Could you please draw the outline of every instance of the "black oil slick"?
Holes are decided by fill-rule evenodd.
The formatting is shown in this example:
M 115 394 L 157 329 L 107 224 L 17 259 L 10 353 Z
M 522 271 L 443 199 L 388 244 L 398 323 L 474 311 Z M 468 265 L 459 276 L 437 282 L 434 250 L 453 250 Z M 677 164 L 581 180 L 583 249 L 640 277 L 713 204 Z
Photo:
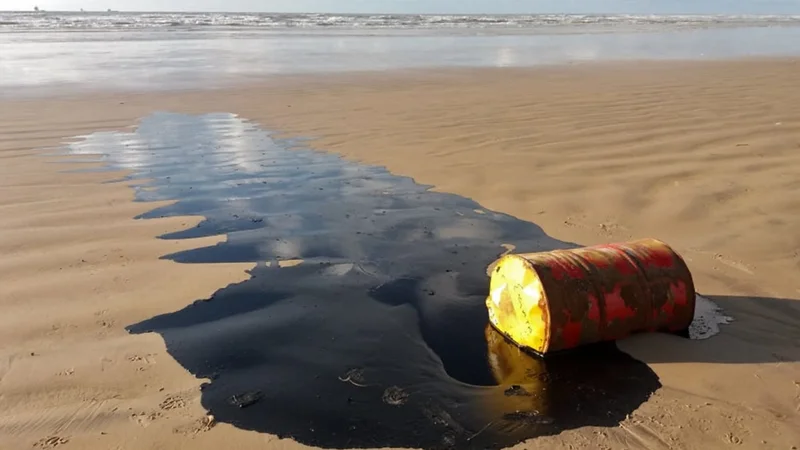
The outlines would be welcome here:
M 437 192 L 380 168 L 347 162 L 336 156 L 303 148 L 298 141 L 277 140 L 256 125 L 226 113 L 196 116 L 160 112 L 142 119 L 134 131 L 95 133 L 67 145 L 70 154 L 96 154 L 111 169 L 131 169 L 131 179 L 146 179 L 137 189 L 138 201 L 175 200 L 174 204 L 154 209 L 140 218 L 191 215 L 206 217 L 197 227 L 161 236 L 167 240 L 226 234 L 227 240 L 216 245 L 164 256 L 180 263 L 254 262 L 249 280 L 220 289 L 211 298 L 128 327 L 131 333 L 157 332 L 163 337 L 170 355 L 195 376 L 211 380 L 202 392 L 202 404 L 221 422 L 322 447 L 502 448 L 526 439 L 584 426 L 616 426 L 661 386 L 657 377 L 647 366 L 618 351 L 613 344 L 542 360 L 523 354 L 488 327 L 484 301 L 488 287 L 486 268 L 510 243 L 519 251 L 540 251 L 573 246 L 548 237 L 537 225 L 487 210 L 468 198 Z

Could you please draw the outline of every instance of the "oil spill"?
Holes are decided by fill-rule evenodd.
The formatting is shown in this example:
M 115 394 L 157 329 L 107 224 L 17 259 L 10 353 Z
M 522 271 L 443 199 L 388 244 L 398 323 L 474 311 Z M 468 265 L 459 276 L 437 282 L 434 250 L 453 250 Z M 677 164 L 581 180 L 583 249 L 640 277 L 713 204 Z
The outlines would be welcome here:
M 196 116 L 160 113 L 145 117 L 133 132 L 95 133 L 67 145 L 70 154 L 98 154 L 110 169 L 130 169 L 130 179 L 147 179 L 136 188 L 139 201 L 176 200 L 173 204 L 153 209 L 140 218 L 188 215 L 206 216 L 199 226 L 162 236 L 168 240 L 227 234 L 225 243 L 164 256 L 182 263 L 253 262 L 250 279 L 220 289 L 210 298 L 128 327 L 131 333 L 159 332 L 172 356 L 196 377 L 209 379 L 202 392 L 202 403 L 219 421 L 321 447 L 503 448 L 526 439 L 584 426 L 616 426 L 661 386 L 655 373 L 609 344 L 543 360 L 524 354 L 489 327 L 484 302 L 488 285 L 485 267 L 512 245 L 518 251 L 539 251 L 574 246 L 548 237 L 537 225 L 487 210 L 468 198 L 437 192 L 380 168 L 346 162 L 335 156 L 297 147 L 299 142 L 278 140 L 251 123 L 225 113 Z M 286 260 L 302 260 L 301 264 L 279 267 Z

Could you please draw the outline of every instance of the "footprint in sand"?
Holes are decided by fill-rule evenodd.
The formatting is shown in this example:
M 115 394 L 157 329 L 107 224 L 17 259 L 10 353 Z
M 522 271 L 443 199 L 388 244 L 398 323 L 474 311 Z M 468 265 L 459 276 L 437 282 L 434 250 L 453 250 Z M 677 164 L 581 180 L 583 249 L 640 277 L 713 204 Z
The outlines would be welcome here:
M 139 413 L 134 413 L 129 417 L 139 425 L 143 427 L 147 427 L 153 422 L 161 417 L 163 415 L 159 412 L 152 412 L 150 413 L 143 412 Z
M 185 400 L 181 397 L 176 395 L 172 395 L 167 397 L 159 404 L 159 408 L 165 411 L 178 409 L 185 408 L 186 404 Z
M 114 326 L 115 322 L 113 319 L 103 319 L 95 321 L 97 322 L 95 323 L 102 328 L 107 329 L 108 329 Z
M 94 315 L 97 319 L 95 323 L 101 328 L 99 333 L 101 336 L 107 334 L 112 328 L 115 324 L 115 320 L 106 317 L 109 311 L 108 309 L 104 309 L 95 312 Z
M 209 414 L 188 424 L 174 428 L 172 433 L 180 434 L 188 436 L 195 435 L 209 431 L 217 424 L 214 416 Z
M 131 355 L 126 358 L 129 362 L 137 364 L 136 371 L 139 372 L 143 372 L 149 370 L 150 366 L 155 364 L 156 362 L 153 354 L 148 354 L 143 356 L 139 355 Z
M 52 449 L 69 442 L 69 439 L 56 436 L 48 437 L 40 440 L 33 444 L 33 447 L 37 448 L 46 449 Z
M 155 354 L 147 354 L 143 356 L 138 355 L 134 354 L 129 356 L 128 355 L 126 359 L 130 362 L 137 363 L 143 363 L 151 365 L 156 363 L 155 358 Z

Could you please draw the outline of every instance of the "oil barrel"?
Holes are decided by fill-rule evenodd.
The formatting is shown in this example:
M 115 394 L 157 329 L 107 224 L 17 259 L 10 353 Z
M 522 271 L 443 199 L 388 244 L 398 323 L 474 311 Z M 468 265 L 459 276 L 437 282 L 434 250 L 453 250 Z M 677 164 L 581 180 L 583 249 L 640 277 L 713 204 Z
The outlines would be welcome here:
M 521 347 L 541 355 L 574 348 L 586 344 L 619 339 L 636 332 L 657 331 L 677 332 L 687 329 L 694 317 L 695 293 L 691 274 L 683 258 L 665 243 L 656 239 L 643 239 L 627 242 L 537 253 L 505 255 L 496 262 L 491 272 L 490 293 L 486 301 L 490 322 L 497 330 Z

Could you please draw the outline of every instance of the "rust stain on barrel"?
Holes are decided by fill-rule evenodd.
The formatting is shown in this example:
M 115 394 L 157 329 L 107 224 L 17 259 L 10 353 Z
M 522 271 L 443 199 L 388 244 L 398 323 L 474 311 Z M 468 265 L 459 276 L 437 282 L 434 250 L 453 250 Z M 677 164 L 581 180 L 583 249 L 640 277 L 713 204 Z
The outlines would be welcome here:
M 683 258 L 665 243 L 655 239 L 641 240 L 567 250 L 505 256 L 498 260 L 491 275 L 491 290 L 486 302 L 491 324 L 517 344 L 541 354 L 573 348 L 583 344 L 619 339 L 636 332 L 653 331 L 679 331 L 688 327 L 694 317 L 695 295 L 692 276 Z

